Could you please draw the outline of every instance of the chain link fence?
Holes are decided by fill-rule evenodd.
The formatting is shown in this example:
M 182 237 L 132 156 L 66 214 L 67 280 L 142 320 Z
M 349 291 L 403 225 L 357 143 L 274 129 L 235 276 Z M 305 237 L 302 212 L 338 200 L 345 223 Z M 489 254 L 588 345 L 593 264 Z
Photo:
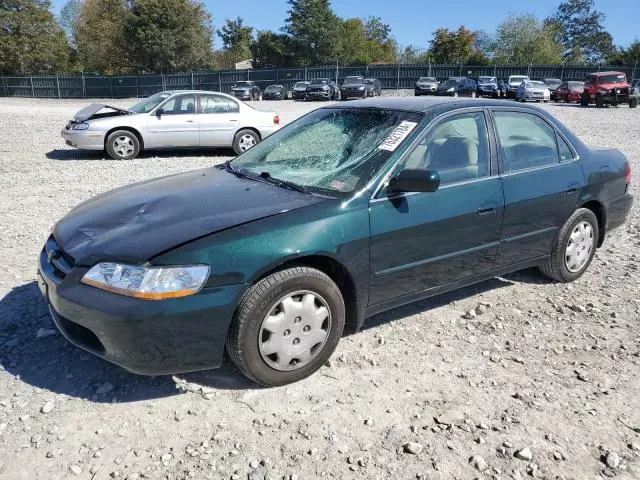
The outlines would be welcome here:
M 11 97 L 56 98 L 130 98 L 145 97 L 164 90 L 187 89 L 218 91 L 228 93 L 235 82 L 245 80 L 255 81 L 262 89 L 271 84 L 281 84 L 290 90 L 297 81 L 306 81 L 316 78 L 328 78 L 341 82 L 345 76 L 360 75 L 379 79 L 384 90 L 412 89 L 416 80 L 422 76 L 431 76 L 443 80 L 453 76 L 493 76 L 506 79 L 509 75 L 527 75 L 533 79 L 558 78 L 565 80 L 583 80 L 589 72 L 612 70 L 624 72 L 630 80 L 640 74 L 633 65 L 624 67 L 541 65 L 514 66 L 420 65 L 397 64 L 393 65 L 374 65 L 350 67 L 334 66 L 248 70 L 226 70 L 194 73 L 126 76 L 30 76 L 26 77 L 0 76 L 0 96 Z

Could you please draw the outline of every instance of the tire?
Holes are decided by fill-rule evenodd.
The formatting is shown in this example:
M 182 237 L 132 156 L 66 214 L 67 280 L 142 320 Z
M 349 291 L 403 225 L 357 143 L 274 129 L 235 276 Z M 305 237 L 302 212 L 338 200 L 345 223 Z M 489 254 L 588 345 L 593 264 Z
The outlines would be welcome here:
M 590 102 L 589 95 L 587 91 L 584 91 L 581 96 L 580 105 L 584 107 L 588 107 Z
M 319 369 L 333 353 L 343 333 L 345 318 L 345 307 L 342 295 L 336 284 L 323 272 L 308 267 L 300 266 L 276 272 L 261 280 L 247 290 L 241 300 L 227 335 L 226 348 L 231 360 L 244 375 L 256 383 L 269 387 L 284 385 L 306 378 Z M 317 310 L 307 313 L 300 307 L 295 307 L 294 313 L 287 318 L 285 301 L 292 305 L 303 300 L 312 302 Z M 289 345 L 289 340 L 280 340 L 280 346 L 268 347 L 273 335 L 277 339 L 294 337 Z M 307 330 L 319 337 L 305 339 Z M 308 358 L 304 360 L 295 356 L 307 352 Z M 305 325 L 307 321 L 317 317 L 319 321 Z M 321 341 L 307 351 L 305 347 Z M 290 352 L 301 344 L 299 352 Z M 323 307 L 327 315 L 318 314 Z M 294 321 L 289 319 L 294 315 L 298 315 Z M 275 353 L 268 353 L 274 348 Z
M 638 104 L 638 98 L 634 98 L 629 100 L 629 108 L 634 109 L 632 108 L 637 108 Z
M 601 96 L 602 95 L 596 94 L 595 102 L 596 108 L 604 108 L 604 102 Z
M 249 129 L 244 129 L 239 131 L 238 131 L 234 137 L 232 147 L 237 156 L 239 155 L 260 142 L 260 138 L 258 134 L 254 131 Z
M 572 282 L 582 276 L 589 266 L 592 260 L 596 250 L 599 236 L 599 228 L 597 219 L 595 215 L 591 210 L 584 208 L 578 208 L 565 223 L 559 233 L 549 259 L 545 264 L 539 266 L 540 271 L 547 277 L 553 280 L 564 283 Z M 570 268 L 567 252 L 572 236 L 580 226 L 590 225 L 590 238 L 589 242 L 582 244 L 574 241 L 575 248 L 588 253 L 581 257 L 580 262 L 573 264 L 573 267 L 580 266 L 577 268 Z
M 569 104 L 570 102 L 569 96 L 565 96 L 564 101 L 564 103 Z
M 140 142 L 137 136 L 132 132 L 125 130 L 118 130 L 109 135 L 105 143 L 107 153 L 112 159 L 119 160 L 127 160 L 135 158 L 140 153 L 141 149 Z

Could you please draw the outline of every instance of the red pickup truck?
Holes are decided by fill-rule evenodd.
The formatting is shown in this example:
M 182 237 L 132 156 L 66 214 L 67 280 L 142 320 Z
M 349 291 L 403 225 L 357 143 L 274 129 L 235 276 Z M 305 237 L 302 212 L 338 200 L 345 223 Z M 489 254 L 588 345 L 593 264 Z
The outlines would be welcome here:
M 587 75 L 581 101 L 581 106 L 587 106 L 591 103 L 595 103 L 597 108 L 601 108 L 608 105 L 616 106 L 623 103 L 628 103 L 630 108 L 636 108 L 638 104 L 638 97 L 632 93 L 632 89 L 626 78 L 626 75 L 621 72 L 609 71 L 607 72 L 600 72 Z

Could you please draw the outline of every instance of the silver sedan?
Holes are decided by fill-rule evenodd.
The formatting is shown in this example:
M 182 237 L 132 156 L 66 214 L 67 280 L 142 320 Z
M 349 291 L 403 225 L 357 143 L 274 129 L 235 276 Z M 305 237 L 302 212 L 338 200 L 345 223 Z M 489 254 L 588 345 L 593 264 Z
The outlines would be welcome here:
M 127 109 L 104 104 L 92 104 L 77 112 L 73 119 L 62 129 L 61 134 L 67 145 L 86 150 L 105 150 L 114 159 L 123 160 L 135 158 L 142 150 L 181 147 L 231 147 L 237 155 L 250 148 L 280 128 L 279 116 L 273 112 L 260 111 L 226 94 L 206 91 L 165 91 L 146 98 Z

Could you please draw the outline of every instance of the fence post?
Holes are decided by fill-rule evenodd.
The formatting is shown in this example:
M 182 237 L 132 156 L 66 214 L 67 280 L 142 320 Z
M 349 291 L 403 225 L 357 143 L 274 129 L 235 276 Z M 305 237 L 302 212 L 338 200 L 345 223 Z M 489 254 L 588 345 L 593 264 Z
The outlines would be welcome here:
M 31 88 L 32 94 L 32 98 L 35 98 L 34 87 L 33 81 L 33 77 L 31 75 L 30 78 Z
M 110 92 L 110 98 L 113 98 L 113 85 L 112 76 L 109 76 Z
M 138 77 L 137 75 L 133 78 L 135 78 L 136 96 L 136 98 L 139 98 L 139 90 L 138 81 Z
M 161 75 L 162 89 L 163 91 L 166 90 L 165 79 L 165 77 L 163 73 L 161 71 Z
M 220 71 L 218 71 L 218 79 L 219 87 L 219 91 L 222 92 L 221 75 Z
M 86 98 L 86 83 L 84 75 L 84 74 L 83 70 L 81 74 L 82 86 L 82 92 L 83 98 Z
M 305 65 L 304 70 L 304 81 L 307 81 L 307 68 Z
M 396 88 L 397 92 L 399 90 L 400 78 L 400 64 L 398 64 L 397 67 L 397 77 Z
M 460 64 L 459 69 L 459 75 L 461 78 L 462 74 L 462 64 Z
M 57 91 L 57 95 L 59 100 L 61 97 L 60 90 L 60 86 L 59 77 L 60 76 L 56 75 Z
M 191 89 L 194 90 L 194 74 L 192 70 L 191 75 Z

